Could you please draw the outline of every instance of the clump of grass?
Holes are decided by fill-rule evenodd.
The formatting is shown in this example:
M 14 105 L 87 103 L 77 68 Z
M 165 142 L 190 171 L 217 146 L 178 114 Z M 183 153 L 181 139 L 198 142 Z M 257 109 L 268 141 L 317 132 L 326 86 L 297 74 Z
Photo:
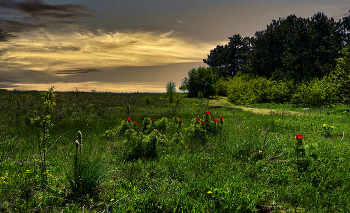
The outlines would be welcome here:
M 92 196 L 97 195 L 98 191 L 102 179 L 106 173 L 106 169 L 103 162 L 98 158 L 94 159 L 90 159 L 87 157 L 85 157 L 81 151 L 82 147 L 82 134 L 79 130 L 78 135 L 78 140 L 75 141 L 76 152 L 74 158 L 74 165 L 73 170 L 68 174 L 70 197 L 77 198 L 82 198 L 87 195 Z

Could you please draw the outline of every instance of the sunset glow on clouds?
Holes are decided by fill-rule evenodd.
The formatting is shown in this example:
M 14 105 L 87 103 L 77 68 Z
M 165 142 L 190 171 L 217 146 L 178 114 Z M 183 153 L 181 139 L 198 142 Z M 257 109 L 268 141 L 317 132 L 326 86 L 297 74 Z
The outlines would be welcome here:
M 29 70 L 58 71 L 74 69 L 86 69 L 98 67 L 102 68 L 109 67 L 132 66 L 154 66 L 175 63 L 200 62 L 211 49 L 215 47 L 215 43 L 190 43 L 183 39 L 175 36 L 173 32 L 164 33 L 150 32 L 105 32 L 99 29 L 94 33 L 89 31 L 83 32 L 67 32 L 63 33 L 51 32 L 43 30 L 38 30 L 22 34 L 8 42 L 0 43 L 0 47 L 3 51 L 0 60 L 2 66 L 2 70 L 25 69 Z
M 191 69 L 206 65 L 203 61 L 217 45 L 222 45 L 228 42 L 228 37 L 238 33 L 244 36 L 253 36 L 256 31 L 263 30 L 272 20 L 294 14 L 305 18 L 319 12 L 324 12 L 330 17 L 338 18 L 349 12 L 350 4 L 348 0 L 335 0 L 331 2 L 326 0 L 280 1 L 217 1 L 205 0 L 199 1 L 189 0 L 151 1 L 75 0 L 0 0 L 0 89 L 12 89 L 17 86 L 21 90 L 45 90 L 53 85 L 59 91 L 75 91 L 76 87 L 81 91 L 88 91 L 131 92 L 164 92 L 166 83 L 170 81 L 175 82 L 177 87 L 181 85 L 181 81 Z

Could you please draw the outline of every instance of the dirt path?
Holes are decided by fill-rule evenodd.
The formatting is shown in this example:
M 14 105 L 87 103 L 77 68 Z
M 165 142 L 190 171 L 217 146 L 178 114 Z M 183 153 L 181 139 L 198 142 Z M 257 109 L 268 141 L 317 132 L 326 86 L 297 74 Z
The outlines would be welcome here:
M 227 97 L 220 97 L 219 99 L 213 100 L 209 100 L 209 106 L 214 107 L 224 106 L 228 107 L 239 108 L 245 110 L 243 111 L 248 111 L 257 114 L 283 114 L 297 114 L 301 115 L 305 113 L 301 112 L 297 112 L 279 109 L 277 109 L 271 110 L 273 109 L 258 108 L 245 106 L 241 106 L 233 104 L 229 102 Z

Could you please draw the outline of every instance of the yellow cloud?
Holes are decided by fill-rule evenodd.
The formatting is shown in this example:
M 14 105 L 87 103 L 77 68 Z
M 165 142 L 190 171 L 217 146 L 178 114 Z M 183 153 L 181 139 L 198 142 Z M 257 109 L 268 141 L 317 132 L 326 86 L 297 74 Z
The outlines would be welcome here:
M 201 62 L 216 45 L 218 42 L 209 43 L 191 42 L 183 38 L 177 36 L 172 32 L 163 33 L 157 32 L 129 32 L 125 31 L 121 32 L 107 32 L 100 30 L 93 32 L 89 31 L 81 32 L 54 32 L 42 30 L 38 30 L 21 34 L 7 42 L 0 43 L 0 48 L 8 50 L 2 55 L 0 55 L 1 70 L 21 69 L 44 70 L 51 71 L 68 69 L 73 68 L 86 68 L 93 67 L 98 68 L 128 66 L 152 66 L 176 63 L 195 62 Z

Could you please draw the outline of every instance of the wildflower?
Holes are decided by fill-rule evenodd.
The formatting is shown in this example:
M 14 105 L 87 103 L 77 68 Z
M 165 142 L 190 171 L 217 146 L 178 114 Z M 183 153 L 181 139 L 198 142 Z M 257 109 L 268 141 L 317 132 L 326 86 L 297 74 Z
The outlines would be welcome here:
M 81 145 L 77 139 L 75 142 L 76 149 L 77 151 L 80 146 Z
M 208 115 L 209 117 L 210 113 L 209 111 L 208 111 L 206 111 L 206 115 Z
M 218 123 L 218 119 L 216 118 L 214 118 L 214 122 L 217 123 Z
M 262 152 L 263 151 L 259 150 L 259 154 L 262 154 Z
M 331 126 L 332 129 L 334 129 L 334 126 Z
M 221 115 L 220 119 L 222 123 L 224 122 L 225 118 L 222 116 Z
M 208 191 L 207 194 L 212 194 L 213 192 L 212 191 Z
M 326 124 L 323 124 L 323 127 L 326 127 Z
M 113 197 L 110 201 L 110 202 L 114 201 Z
M 134 125 L 137 125 L 139 123 L 136 121 L 134 121 Z
M 199 122 L 200 120 L 199 115 L 196 119 L 196 122 Z
M 300 140 L 304 137 L 302 135 L 298 134 L 294 137 L 298 140 Z
M 81 131 L 78 131 L 78 139 L 80 144 L 82 144 L 82 135 Z
M 154 119 L 153 118 L 151 122 L 154 123 Z
M 180 119 L 178 123 L 179 123 L 180 126 L 182 123 L 182 121 Z
M 203 126 L 205 124 L 207 123 L 204 121 L 202 121 Z
M 131 118 L 129 117 L 128 116 L 127 121 L 131 121 Z

